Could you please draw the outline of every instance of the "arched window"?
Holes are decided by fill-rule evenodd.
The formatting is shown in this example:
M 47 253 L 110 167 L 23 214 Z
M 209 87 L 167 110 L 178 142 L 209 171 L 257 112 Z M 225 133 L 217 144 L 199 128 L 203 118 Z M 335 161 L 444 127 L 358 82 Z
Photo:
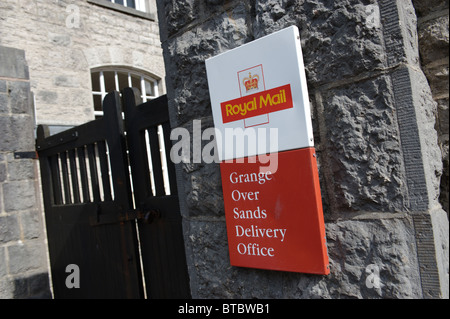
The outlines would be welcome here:
M 112 91 L 119 91 L 127 87 L 137 87 L 141 92 L 141 97 L 144 103 L 145 102 L 159 96 L 158 87 L 158 80 L 150 76 L 140 72 L 124 69 L 126 68 L 112 68 L 107 67 L 103 68 L 96 68 L 91 71 L 91 76 L 92 90 L 94 105 L 94 113 L 97 118 L 103 116 L 102 103 L 105 96 Z

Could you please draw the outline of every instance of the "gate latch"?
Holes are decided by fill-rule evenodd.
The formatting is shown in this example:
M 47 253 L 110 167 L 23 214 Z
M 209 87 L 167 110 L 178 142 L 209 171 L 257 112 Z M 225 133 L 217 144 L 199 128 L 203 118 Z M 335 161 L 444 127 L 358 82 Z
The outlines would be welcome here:
M 157 219 L 161 217 L 161 212 L 157 209 L 143 210 L 132 210 L 121 213 L 117 212 L 116 214 L 103 214 L 100 204 L 95 212 L 95 216 L 91 216 L 90 221 L 90 225 L 95 226 L 109 224 L 113 224 L 122 222 L 131 221 L 136 219 L 141 221 L 146 224 L 151 224 Z
M 161 216 L 160 211 L 157 209 L 151 209 L 147 211 L 135 210 L 134 210 L 127 212 L 123 215 L 119 217 L 119 221 L 127 221 L 136 219 L 141 220 L 145 223 L 147 224 L 151 224 L 152 223 Z

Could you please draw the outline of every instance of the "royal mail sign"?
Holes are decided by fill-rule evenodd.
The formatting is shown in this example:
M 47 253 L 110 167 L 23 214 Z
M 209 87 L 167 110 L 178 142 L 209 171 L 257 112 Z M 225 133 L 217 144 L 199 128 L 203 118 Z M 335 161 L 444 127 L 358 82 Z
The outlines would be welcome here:
M 227 228 L 230 263 L 235 266 L 320 274 L 329 273 L 320 188 L 307 89 L 298 30 L 295 26 L 277 32 L 207 60 L 206 64 L 214 122 L 217 136 L 227 136 L 227 132 L 241 132 L 242 136 L 236 135 L 234 139 L 249 140 L 241 153 L 226 149 L 234 146 L 233 140 L 218 141 L 219 154 Z M 269 158 L 277 165 L 267 165 L 266 153 L 271 153 Z M 270 138 L 260 132 L 275 132 Z
M 215 128 L 225 134 L 225 129 L 246 128 L 276 128 L 278 132 L 278 142 L 277 151 L 282 151 L 314 146 L 307 86 L 299 38 L 299 33 L 297 27 L 290 27 L 206 60 L 208 82 Z M 225 150 L 226 144 L 222 143 L 218 152 L 220 160 L 233 159 L 233 155 Z M 256 143 L 266 144 L 266 150 L 270 151 L 270 140 L 266 137 L 264 142 L 258 135 Z M 257 155 L 259 151 L 250 149 L 243 156 L 250 156 Z
M 227 123 L 270 113 L 279 111 L 293 107 L 292 95 L 290 85 L 285 85 L 273 89 L 264 91 L 221 103 L 221 107 L 223 123 Z

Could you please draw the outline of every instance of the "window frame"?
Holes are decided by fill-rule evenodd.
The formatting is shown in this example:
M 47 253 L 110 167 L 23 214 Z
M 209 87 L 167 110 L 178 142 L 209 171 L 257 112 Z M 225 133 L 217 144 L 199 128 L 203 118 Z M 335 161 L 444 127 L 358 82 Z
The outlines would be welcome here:
M 148 0 L 134 0 L 138 3 L 140 3 L 139 8 L 141 9 L 137 9 L 120 4 L 111 1 L 105 0 L 87 0 L 88 3 L 96 5 L 114 10 L 120 12 L 131 15 L 150 20 L 152 21 L 156 21 L 156 14 L 152 9 L 150 4 Z M 141 10 L 142 6 L 145 6 L 144 10 Z M 124 2 L 127 0 L 123 0 Z

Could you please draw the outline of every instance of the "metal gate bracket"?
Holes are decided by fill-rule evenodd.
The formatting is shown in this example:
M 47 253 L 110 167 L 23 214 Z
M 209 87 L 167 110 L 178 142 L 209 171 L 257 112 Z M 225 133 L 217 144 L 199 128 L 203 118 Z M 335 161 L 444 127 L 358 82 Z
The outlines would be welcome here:
M 38 159 L 38 155 L 36 151 L 29 151 L 27 152 L 14 152 L 14 158 L 17 159 Z
M 136 210 L 131 210 L 124 213 L 114 214 L 101 214 L 101 206 L 98 206 L 95 215 L 90 217 L 90 226 L 96 226 L 108 224 L 112 224 L 121 223 L 134 220 L 138 220 L 142 221 L 147 224 L 151 224 L 152 223 L 161 216 L 159 210 L 154 209 L 146 211 Z

